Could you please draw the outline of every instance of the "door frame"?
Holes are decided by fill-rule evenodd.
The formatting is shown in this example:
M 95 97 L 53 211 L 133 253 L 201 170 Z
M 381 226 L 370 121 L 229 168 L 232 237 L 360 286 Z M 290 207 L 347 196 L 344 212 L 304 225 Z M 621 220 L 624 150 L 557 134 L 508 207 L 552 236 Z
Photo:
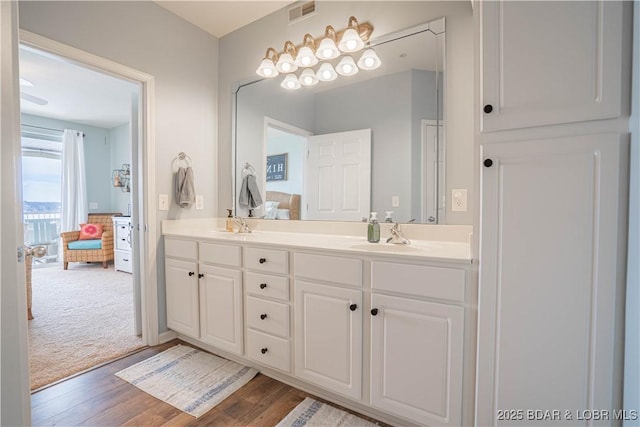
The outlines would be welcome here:
M 132 151 L 138 152 L 138 174 L 141 178 L 138 188 L 138 200 L 134 200 L 132 217 L 135 221 L 132 231 L 137 232 L 138 250 L 134 257 L 134 273 L 136 264 L 139 265 L 139 274 L 141 298 L 142 330 L 143 345 L 155 345 L 159 343 L 157 270 L 152 268 L 155 264 L 158 235 L 154 196 L 156 192 L 155 177 L 155 128 L 154 124 L 155 112 L 155 80 L 154 76 L 28 31 L 20 29 L 19 34 L 19 43 L 63 58 L 80 66 L 138 84 L 141 88 L 139 119 L 140 138 L 136 143 L 132 140 Z

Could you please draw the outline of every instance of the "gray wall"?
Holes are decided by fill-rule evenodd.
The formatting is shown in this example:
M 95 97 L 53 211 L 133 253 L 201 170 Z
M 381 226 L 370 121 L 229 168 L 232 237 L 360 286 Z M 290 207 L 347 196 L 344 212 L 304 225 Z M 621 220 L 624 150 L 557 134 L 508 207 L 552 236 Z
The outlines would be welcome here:
M 402 2 L 347 2 L 326 2 L 320 1 L 316 15 L 288 26 L 286 9 L 275 12 L 220 39 L 219 98 L 219 179 L 220 210 L 217 215 L 223 215 L 224 203 L 231 199 L 232 182 L 231 173 L 232 131 L 232 89 L 235 82 L 257 78 L 255 71 L 268 46 L 280 48 L 286 40 L 301 40 L 305 33 L 320 36 L 329 23 L 336 28 L 344 28 L 350 15 L 356 16 L 361 22 L 368 21 L 375 26 L 374 37 L 446 16 L 446 81 L 445 90 L 449 101 L 444 110 L 448 155 L 446 170 L 446 188 L 468 188 L 469 201 L 473 201 L 473 99 L 469 94 L 473 93 L 473 27 L 471 4 L 466 2 L 428 1 Z M 473 208 L 470 203 L 469 210 L 464 213 L 452 213 L 447 205 L 447 224 L 471 224 Z
M 26 114 L 22 114 L 21 119 L 23 124 L 45 127 L 55 129 L 73 129 L 84 133 L 87 194 L 89 203 L 97 203 L 98 207 L 93 209 L 89 209 L 89 213 L 96 212 L 118 212 L 112 210 L 110 194 L 112 189 L 111 182 L 111 174 L 110 163 L 104 160 L 111 158 L 110 131 L 107 129 Z
M 155 160 L 156 168 L 155 185 L 158 193 L 173 194 L 171 163 L 178 152 L 184 151 L 193 159 L 194 177 L 196 192 L 204 196 L 204 210 L 181 209 L 172 202 L 170 211 L 158 211 L 156 226 L 159 232 L 162 219 L 210 217 L 218 213 L 216 190 L 218 186 L 217 152 L 218 66 L 218 39 L 151 2 L 113 2 L 107 1 L 85 2 L 51 2 L 21 1 L 19 21 L 21 28 L 155 76 Z M 164 249 L 160 239 L 149 244 L 158 246 L 157 258 L 159 321 L 160 332 L 166 329 L 164 262 Z
M 126 124 L 110 129 L 110 170 L 121 169 L 123 164 L 131 164 L 131 128 L 129 124 Z M 111 186 L 110 191 L 110 197 L 111 211 L 115 212 L 119 212 L 125 215 L 129 214 L 129 206 L 132 202 L 131 192 L 123 192 L 121 188 Z
M 281 181 L 273 181 L 267 182 L 266 190 L 273 191 L 278 191 L 293 194 L 303 194 L 303 186 L 304 179 L 303 170 L 303 166 L 305 150 L 305 142 L 306 138 L 299 136 L 276 131 L 270 128 L 268 131 L 267 155 L 287 153 L 288 155 L 287 180 Z

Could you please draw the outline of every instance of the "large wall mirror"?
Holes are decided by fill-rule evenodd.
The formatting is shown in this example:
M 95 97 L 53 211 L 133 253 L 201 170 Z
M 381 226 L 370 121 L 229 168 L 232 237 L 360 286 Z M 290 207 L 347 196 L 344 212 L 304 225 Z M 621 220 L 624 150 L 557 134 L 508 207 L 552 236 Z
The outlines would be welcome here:
M 373 39 L 371 43 L 382 63 L 379 68 L 369 71 L 362 70 L 352 77 L 339 76 L 336 80 L 294 90 L 281 88 L 282 76 L 239 85 L 235 93 L 234 124 L 234 199 L 236 216 L 248 216 L 247 195 L 248 176 L 253 175 L 262 204 L 251 212 L 256 217 L 280 220 L 293 219 L 308 220 L 363 221 L 375 210 L 382 222 L 389 213 L 393 221 L 431 224 L 444 223 L 444 167 L 445 145 L 442 116 L 444 101 L 444 17 L 412 28 Z

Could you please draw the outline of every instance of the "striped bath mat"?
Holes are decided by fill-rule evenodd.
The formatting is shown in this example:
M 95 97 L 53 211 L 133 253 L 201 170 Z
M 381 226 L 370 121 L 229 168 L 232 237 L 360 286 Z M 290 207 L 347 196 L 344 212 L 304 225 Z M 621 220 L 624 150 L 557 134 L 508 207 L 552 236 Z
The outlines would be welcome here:
M 177 345 L 152 357 L 116 373 L 115 375 L 153 396 L 197 418 L 203 415 L 230 395 L 248 382 L 257 374 L 256 370 L 196 349 L 186 346 Z
M 344 427 L 373 427 L 377 425 L 358 417 L 336 408 L 322 403 L 310 398 L 304 398 L 306 399 L 293 409 L 283 420 L 278 423 L 276 427 L 335 427 L 339 426 Z

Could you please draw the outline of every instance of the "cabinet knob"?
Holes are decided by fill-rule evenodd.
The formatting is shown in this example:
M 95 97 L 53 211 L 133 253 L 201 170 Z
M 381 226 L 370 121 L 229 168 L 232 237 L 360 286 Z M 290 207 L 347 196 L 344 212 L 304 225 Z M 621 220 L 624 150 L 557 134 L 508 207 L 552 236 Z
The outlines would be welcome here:
M 488 104 L 483 107 L 483 109 L 484 113 L 488 114 L 492 112 L 493 110 L 493 106 L 490 104 Z
M 204 274 L 203 273 L 199 273 L 198 275 L 198 279 L 199 277 L 200 279 L 204 277 Z
M 259 261 L 260 264 L 262 264 L 266 262 L 266 258 L 260 258 Z
M 349 307 L 349 308 L 351 311 L 355 311 L 358 307 L 357 304 L 351 304 Z
M 193 277 L 195 273 L 193 272 L 189 272 L 188 274 L 191 278 L 192 275 Z
M 262 283 L 259 285 L 260 289 L 264 289 L 268 286 L 267 285 L 266 283 Z
M 486 168 L 487 166 L 487 168 L 492 166 L 493 164 L 493 163 L 492 159 L 486 158 L 488 159 L 485 159 L 483 163 Z
M 377 308 L 373 308 L 372 310 L 371 308 L 371 315 L 376 316 L 378 314 L 378 310 Z
M 261 314 L 260 316 L 261 320 L 263 320 L 267 318 L 267 314 Z
M 266 348 L 263 348 L 260 350 L 262 354 L 266 354 L 268 352 L 268 348 L 264 347 Z

